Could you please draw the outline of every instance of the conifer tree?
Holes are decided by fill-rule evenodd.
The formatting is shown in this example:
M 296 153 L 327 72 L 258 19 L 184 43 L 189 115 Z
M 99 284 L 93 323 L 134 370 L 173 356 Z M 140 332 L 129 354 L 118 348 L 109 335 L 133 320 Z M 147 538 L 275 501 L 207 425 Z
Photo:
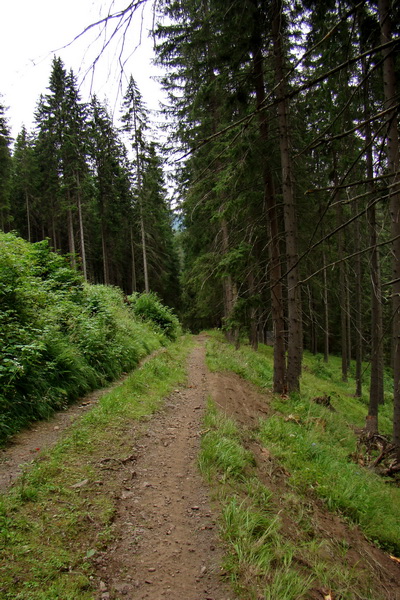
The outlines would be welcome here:
M 170 306 L 176 307 L 180 305 L 179 297 L 180 293 L 179 282 L 179 260 L 174 242 L 173 225 L 173 216 L 167 199 L 161 158 L 157 153 L 156 145 L 153 141 L 149 145 L 144 168 L 142 187 L 143 201 L 143 220 L 148 239 L 147 244 L 148 268 L 149 280 L 151 284 L 150 290 L 157 292 L 164 302 Z
M 24 125 L 17 137 L 15 142 L 12 160 L 12 186 L 11 190 L 12 202 L 11 208 L 13 216 L 15 229 L 29 241 L 36 241 L 40 239 L 40 224 L 41 220 L 37 205 L 35 188 L 36 168 L 36 164 L 34 158 L 34 141 L 32 136 L 28 134 Z
M 62 183 L 61 179 L 62 167 L 61 149 L 62 145 L 64 120 L 66 116 L 64 108 L 66 73 L 64 66 L 60 58 L 54 57 L 49 81 L 48 94 L 40 96 L 35 116 L 37 136 L 35 146 L 35 156 L 38 166 L 38 177 L 37 184 L 44 224 L 44 235 L 50 237 L 52 248 L 73 252 L 73 238 L 70 234 L 71 223 L 68 219 L 68 230 L 65 232 L 65 209 L 63 203 Z
M 140 290 L 142 282 L 144 291 L 156 291 L 170 306 L 177 306 L 179 293 L 178 276 L 179 263 L 173 241 L 172 216 L 166 197 L 162 162 L 154 142 L 150 142 L 150 115 L 144 103 L 140 92 L 135 81 L 131 75 L 122 105 L 123 113 L 121 118 L 123 131 L 127 134 L 131 148 L 130 168 L 134 202 L 131 209 L 132 270 L 140 261 L 135 259 L 135 246 L 141 247 L 142 271 L 135 279 Z M 133 238 L 140 237 L 140 244 Z
M 0 228 L 4 230 L 4 231 L 10 229 L 11 225 L 10 220 L 10 189 L 11 167 L 11 154 L 10 150 L 11 138 L 6 116 L 6 110 L 3 104 L 0 101 Z
M 400 155 L 400 144 L 396 100 L 398 96 L 394 55 L 393 49 L 385 49 L 383 53 L 383 83 L 385 107 L 389 112 L 387 130 L 387 171 L 390 177 L 389 182 L 390 211 L 392 248 L 392 309 L 393 313 L 392 322 L 392 356 L 394 379 L 394 402 L 393 439 L 397 449 L 397 458 L 400 462 Z M 379 0 L 378 4 L 382 46 L 392 40 L 392 25 L 393 11 L 388 0 Z
M 106 284 L 119 285 L 127 290 L 125 266 L 128 246 L 125 241 L 129 239 L 129 221 L 126 217 L 131 209 L 132 197 L 128 171 L 128 163 L 125 148 L 112 121 L 106 106 L 98 101 L 97 97 L 93 97 L 90 107 L 91 111 L 89 123 L 89 148 L 91 168 L 94 186 L 96 213 L 99 227 L 98 250 L 97 254 L 101 257 L 101 261 L 96 260 L 95 275 L 96 280 L 101 279 Z
M 123 107 L 124 112 L 121 119 L 123 126 L 123 131 L 128 134 L 134 156 L 132 164 L 137 197 L 137 205 L 140 227 L 143 268 L 144 288 L 147 293 L 150 291 L 148 262 L 147 251 L 147 235 L 145 223 L 145 212 L 143 187 L 144 165 L 146 153 L 146 144 L 145 137 L 148 126 L 148 113 L 144 105 L 141 94 L 133 77 L 131 75 L 123 101 Z M 132 273 L 135 274 L 135 263 L 134 242 L 132 241 Z M 133 241 L 134 234 L 134 226 L 131 222 L 131 237 Z
M 87 153 L 87 107 L 82 103 L 77 87 L 76 78 L 71 70 L 66 76 L 65 95 L 64 99 L 66 115 L 63 134 L 63 142 L 61 150 L 63 174 L 63 185 L 67 201 L 69 218 L 75 223 L 79 233 L 79 251 L 84 279 L 88 279 L 86 254 L 84 209 L 86 200 L 85 195 L 85 182 L 88 176 Z M 71 227 L 71 236 L 73 232 Z

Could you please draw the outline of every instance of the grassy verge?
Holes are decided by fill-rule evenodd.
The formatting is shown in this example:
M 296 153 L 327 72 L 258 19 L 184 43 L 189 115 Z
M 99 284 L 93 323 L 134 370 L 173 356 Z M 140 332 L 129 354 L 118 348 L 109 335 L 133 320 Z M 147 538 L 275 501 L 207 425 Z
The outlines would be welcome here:
M 319 358 L 308 356 L 302 382 L 302 393 L 288 397 L 276 397 L 272 399 L 273 416 L 260 424 L 258 438 L 291 473 L 290 482 L 294 489 L 305 497 L 310 495 L 321 498 L 330 510 L 338 512 L 360 527 L 368 538 L 388 551 L 400 555 L 400 490 L 391 480 L 385 479 L 353 462 L 352 457 L 356 449 L 356 436 L 353 429 L 363 426 L 366 413 L 366 398 L 354 399 L 354 381 L 345 384 L 341 381 L 339 360 L 332 359 L 322 375 Z M 246 346 L 238 351 L 214 337 L 208 347 L 208 364 L 212 370 L 232 370 L 247 379 L 265 388 L 271 386 L 271 348 L 262 347 L 258 354 Z M 391 429 L 390 417 L 391 407 L 388 400 L 381 411 L 380 422 L 382 433 L 389 433 Z M 329 394 L 336 412 L 332 412 L 312 401 L 312 397 Z
M 133 423 L 147 418 L 160 406 L 164 397 L 185 378 L 184 361 L 193 343 L 190 337 L 185 337 L 172 344 L 131 374 L 123 384 L 101 399 L 98 405 L 75 425 L 68 436 L 30 468 L 8 495 L 0 498 L 0 597 L 5 600 L 90 600 L 97 596 L 90 581 L 93 568 L 91 559 L 104 548 L 112 535 L 111 525 L 115 509 L 114 495 L 120 484 L 117 477 L 110 477 L 112 465 L 127 465 L 134 450 L 137 427 L 132 429 Z
M 221 504 L 220 531 L 227 548 L 224 567 L 240 598 L 244 600 L 299 600 L 313 597 L 340 598 L 344 600 L 359 598 L 366 600 L 379 600 L 382 596 L 374 587 L 373 575 L 359 568 L 351 567 L 346 555 L 349 549 L 345 542 L 321 536 L 314 524 L 312 510 L 297 489 L 276 493 L 262 483 L 252 455 L 245 447 L 245 433 L 231 420 L 219 413 L 210 400 L 204 424 L 205 429 L 199 463 L 202 474 L 211 485 L 215 499 Z

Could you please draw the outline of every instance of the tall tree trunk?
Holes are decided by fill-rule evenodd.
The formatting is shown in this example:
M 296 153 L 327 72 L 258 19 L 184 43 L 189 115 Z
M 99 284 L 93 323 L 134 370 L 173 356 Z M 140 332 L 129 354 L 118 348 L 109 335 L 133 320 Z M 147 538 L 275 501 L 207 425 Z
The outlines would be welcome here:
M 356 397 L 361 397 L 362 393 L 362 368 L 363 346 L 362 315 L 362 269 L 361 256 L 359 252 L 361 249 L 361 237 L 360 222 L 358 218 L 355 224 L 355 252 L 358 252 L 355 261 L 355 328 L 356 332 L 355 337 L 356 379 L 356 388 L 355 393 Z M 355 213 L 358 214 L 358 203 L 355 203 L 354 208 Z
M 341 227 L 337 234 L 337 248 L 339 264 L 339 284 L 338 297 L 340 308 L 341 353 L 342 381 L 347 383 L 348 377 L 348 323 L 347 310 L 348 306 L 347 295 L 347 273 L 346 264 L 344 261 L 344 233 Z M 333 200 L 333 204 L 336 205 L 336 215 L 337 227 L 341 226 L 343 222 L 343 215 L 340 192 L 336 190 Z M 337 156 L 334 154 L 335 172 L 336 174 Z M 335 173 L 335 188 L 338 184 L 337 176 Z
M 318 325 L 317 323 L 316 314 L 313 295 L 310 286 L 307 286 L 306 291 L 308 299 L 308 308 L 309 332 L 310 330 L 309 338 L 310 340 L 309 345 L 309 349 L 312 354 L 317 354 L 318 350 L 318 342 L 317 329 Z
M 369 402 L 368 413 L 366 420 L 366 429 L 374 433 L 378 432 L 378 414 L 379 404 L 383 403 L 384 397 L 384 383 L 383 372 L 384 368 L 383 351 L 383 330 L 382 307 L 381 277 L 379 251 L 377 247 L 378 235 L 375 204 L 371 202 L 367 214 L 371 252 L 370 259 L 371 287 L 371 348 Z M 366 61 L 364 57 L 362 64 L 364 83 L 364 109 L 366 152 L 366 178 L 370 182 L 367 187 L 371 193 L 369 197 L 372 201 L 374 188 L 373 179 L 374 174 L 373 169 L 372 136 L 370 121 L 369 93 Z
M 232 317 L 237 298 L 237 289 L 232 277 L 229 273 L 222 279 L 224 312 L 224 320 L 227 324 L 226 335 L 228 341 L 235 344 L 236 347 L 238 345 L 239 333 L 237 329 L 229 324 L 229 319 Z M 228 224 L 226 218 L 222 216 L 221 223 L 222 253 L 224 257 L 229 251 L 229 235 Z M 222 205 L 219 211 L 223 212 L 224 206 Z
M 251 305 L 249 312 L 249 318 L 250 322 L 249 331 L 249 342 L 252 348 L 256 351 L 258 350 L 258 307 Z M 256 287 L 254 273 L 252 267 L 250 270 L 247 280 L 248 278 L 249 295 L 251 299 L 255 296 L 256 292 Z
M 383 353 L 383 344 L 382 299 L 381 286 L 380 263 L 377 245 L 377 237 L 376 214 L 375 206 L 371 206 L 368 213 L 371 253 L 370 261 L 371 273 L 371 364 L 368 414 L 366 421 L 366 430 L 373 432 L 378 432 L 378 416 L 379 404 L 382 404 L 384 400 L 384 381 L 383 372 L 384 368 Z M 371 168 L 372 166 L 372 154 L 371 156 Z
M 136 292 L 137 290 L 136 273 L 136 268 L 135 253 L 134 242 L 133 227 L 131 224 L 130 229 L 130 235 L 131 257 L 131 283 L 132 293 Z
M 269 254 L 270 258 L 269 277 L 271 300 L 271 312 L 273 325 L 274 347 L 274 366 L 273 389 L 274 393 L 286 393 L 287 387 L 285 352 L 285 327 L 281 264 L 281 257 L 279 235 L 278 212 L 273 186 L 271 173 L 266 156 L 263 155 L 263 176 L 265 211 L 266 211 L 269 245 Z M 259 22 L 255 21 L 254 25 L 253 46 L 252 51 L 254 82 L 255 86 L 257 108 L 263 105 L 265 98 L 265 92 L 262 44 Z M 269 140 L 269 131 L 266 113 L 260 110 L 259 117 L 259 130 L 261 140 L 266 150 Z M 257 11 L 255 11 L 255 19 L 257 19 Z M 253 0 L 255 5 L 257 0 Z
M 30 208 L 29 195 L 27 190 L 25 190 L 25 199 L 26 209 L 27 223 L 27 227 L 28 241 L 30 242 L 32 241 L 31 228 L 31 221 Z
M 69 248 L 71 268 L 76 269 L 76 258 L 75 241 L 73 221 L 72 211 L 69 207 L 67 211 L 68 235 Z M 69 196 L 68 198 L 68 204 L 70 201 Z
M 384 62 L 383 67 L 383 81 L 385 104 L 385 109 L 392 109 L 388 116 L 387 146 L 388 164 L 388 171 L 391 176 L 389 183 L 390 187 L 390 209 L 393 265 L 392 270 L 392 306 L 393 314 L 392 325 L 394 389 L 394 406 L 393 435 L 394 443 L 398 448 L 397 457 L 400 461 L 400 172 L 399 139 L 397 119 L 396 96 L 396 78 L 394 58 L 394 48 L 388 48 L 383 51 Z M 392 40 L 392 32 L 389 0 L 378 0 L 382 45 Z
M 79 230 L 79 234 L 82 266 L 82 270 L 85 281 L 87 281 L 87 269 L 86 252 L 84 231 L 83 218 L 82 203 L 81 194 L 80 181 L 79 174 L 76 175 L 77 187 L 77 204 L 78 212 Z
M 150 288 L 149 283 L 146 232 L 143 210 L 143 162 L 142 157 L 140 154 L 140 144 L 141 142 L 139 130 L 140 128 L 138 120 L 137 108 L 134 102 L 133 109 L 133 117 L 134 137 L 136 160 L 136 169 L 137 185 L 139 201 L 139 212 L 142 249 L 143 271 L 145 292 L 149 294 Z
M 54 250 L 60 249 L 58 247 L 57 241 L 56 222 L 54 213 L 54 209 L 53 208 L 51 215 L 51 244 Z
M 328 364 L 329 358 L 329 312 L 328 289 L 327 276 L 326 261 L 326 257 L 325 250 L 323 250 L 323 294 L 324 316 L 324 362 Z
M 289 113 L 288 102 L 286 98 L 286 77 L 285 73 L 281 26 L 282 22 L 282 0 L 274 0 L 274 14 L 272 22 L 272 31 L 274 51 L 275 74 L 278 103 L 278 116 L 282 180 L 282 190 L 284 213 L 286 252 L 288 315 L 287 382 L 289 392 L 299 390 L 302 364 L 303 343 L 302 338 L 302 316 L 301 291 L 299 283 L 298 262 L 298 240 L 296 210 L 295 204 L 289 123 Z
M 110 283 L 109 262 L 107 244 L 105 230 L 103 222 L 101 224 L 101 237 L 102 247 L 103 269 L 103 276 L 105 285 L 109 285 Z
M 143 213 L 142 203 L 140 209 L 140 224 L 141 230 L 142 252 L 143 264 L 144 282 L 145 292 L 149 294 L 150 288 L 149 286 L 148 267 L 147 253 L 146 234 Z
M 346 331 L 347 347 L 347 369 L 350 369 L 352 353 L 352 346 L 351 323 L 350 295 L 350 283 L 348 269 L 346 265 L 345 272 L 345 279 L 346 301 L 346 308 L 345 312 L 346 316 L 346 325 L 347 333 Z

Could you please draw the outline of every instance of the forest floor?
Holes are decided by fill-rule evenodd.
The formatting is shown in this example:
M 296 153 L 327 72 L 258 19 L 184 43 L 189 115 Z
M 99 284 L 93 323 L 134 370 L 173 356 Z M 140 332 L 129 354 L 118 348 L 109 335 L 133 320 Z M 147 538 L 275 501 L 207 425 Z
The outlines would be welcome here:
M 211 373 L 205 365 L 205 336 L 199 336 L 187 362 L 187 382 L 166 398 L 163 407 L 143 424 L 132 424 L 131 455 L 124 461 L 102 460 L 108 471 L 102 484 L 107 487 L 107 477 L 112 478 L 114 491 L 116 480 L 118 492 L 113 499 L 116 504 L 111 540 L 107 548 L 93 556 L 95 597 L 100 600 L 116 599 L 183 600 L 233 600 L 237 598 L 222 567 L 224 546 L 218 535 L 219 507 L 200 474 L 197 463 L 207 398 L 211 397 L 219 409 L 236 420 L 244 432 L 248 431 L 247 446 L 254 455 L 259 479 L 279 497 L 288 487 L 289 474 L 276 463 L 270 453 L 253 441 L 251 433 L 257 425 L 258 420 L 268 415 L 268 393 L 263 393 L 233 373 Z M 315 526 L 326 539 L 345 540 L 349 549 L 346 559 L 351 568 L 369 570 L 383 599 L 400 600 L 400 567 L 388 555 L 369 543 L 360 532 L 310 498 Z M 58 441 L 82 412 L 89 410 L 107 390 L 89 395 L 78 404 L 47 422 L 43 422 L 14 437 L 12 444 L 0 453 L 0 491 L 5 492 L 20 473 L 22 465 L 32 461 L 39 450 L 50 447 Z M 340 598 L 326 589 L 314 587 L 308 598 L 323 600 Z M 284 527 L 291 528 L 290 517 L 283 516 Z

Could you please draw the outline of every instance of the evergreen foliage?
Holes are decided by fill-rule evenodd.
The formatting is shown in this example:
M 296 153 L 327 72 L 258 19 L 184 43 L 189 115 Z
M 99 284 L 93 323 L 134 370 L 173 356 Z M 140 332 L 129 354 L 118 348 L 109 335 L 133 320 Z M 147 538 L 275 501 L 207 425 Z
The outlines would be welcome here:
M 9 211 L 11 163 L 11 153 L 10 148 L 11 140 L 10 133 L 6 117 L 6 109 L 1 102 L 1 95 L 0 98 L 0 227 L 4 229 L 9 224 L 11 220 Z
M 95 283 L 105 283 L 121 287 L 126 294 L 146 289 L 143 262 L 134 251 L 146 244 L 148 255 L 146 266 L 151 289 L 172 306 L 179 306 L 178 258 L 175 247 L 171 213 L 164 184 L 162 161 L 155 146 L 147 139 L 148 115 L 133 77 L 123 106 L 127 112 L 122 120 L 124 135 L 129 134 L 129 151 L 122 138 L 121 131 L 115 126 L 106 102 L 100 102 L 95 95 L 88 104 L 81 100 L 75 75 L 67 70 L 59 57 L 54 57 L 47 92 L 39 98 L 35 116 L 35 132 L 29 132 L 23 127 L 17 137 L 12 157 L 10 150 L 10 140 L 2 105 L 0 113 L 0 150 L 0 192 L 1 228 L 5 231 L 16 231 L 30 241 L 35 242 L 48 238 L 52 248 L 68 256 L 71 267 L 81 272 L 85 280 Z M 130 97 L 138 111 L 136 136 L 131 134 L 132 123 Z M 139 178 L 137 168 L 138 157 L 140 165 Z
M 362 359 L 370 359 L 372 374 L 367 427 L 378 429 L 378 406 L 383 400 L 382 384 L 384 364 L 394 367 L 395 425 L 394 440 L 400 440 L 400 350 L 399 203 L 399 137 L 398 133 L 399 17 L 397 5 L 384 0 L 355 3 L 349 0 L 295 2 L 250 0 L 211 0 L 200 5 L 192 0 L 163 0 L 157 4 L 160 20 L 156 27 L 157 59 L 166 72 L 162 82 L 170 100 L 165 112 L 171 123 L 170 149 L 183 149 L 176 180 L 181 231 L 175 236 L 164 181 L 162 151 L 151 141 L 153 124 L 133 76 L 129 77 L 122 105 L 121 130 L 115 128 L 107 106 L 94 97 L 88 105 L 80 100 L 75 78 L 55 56 L 47 93 L 39 99 L 34 135 L 24 131 L 18 136 L 9 171 L 9 137 L 5 120 L 1 116 L 1 225 L 6 232 L 13 228 L 34 242 L 48 237 L 52 247 L 70 256 L 70 262 L 88 281 L 118 285 L 127 293 L 152 292 L 182 312 L 184 324 L 194 330 L 210 326 L 222 327 L 228 339 L 238 346 L 242 335 L 248 335 L 254 349 L 262 341 L 274 341 L 274 390 L 279 393 L 299 391 L 303 346 L 315 353 L 323 349 L 325 362 L 333 351 L 342 355 L 342 377 L 346 381 L 351 357 L 357 356 L 356 395 L 362 395 Z M 123 13 L 127 15 L 136 8 L 130 4 Z
M 301 370 L 302 345 L 314 352 L 323 350 L 326 362 L 331 352 L 342 354 L 343 379 L 347 378 L 350 359 L 357 356 L 357 395 L 362 394 L 361 358 L 370 357 L 372 373 L 368 427 L 377 427 L 377 405 L 382 399 L 382 368 L 392 360 L 397 374 L 398 326 L 397 290 L 391 308 L 386 290 L 397 289 L 399 254 L 394 214 L 398 214 L 398 79 L 398 11 L 390 2 L 355 4 L 349 1 L 293 3 L 277 0 L 267 3 L 256 0 L 222 2 L 214 0 L 200 6 L 190 0 L 165 0 L 160 5 L 161 22 L 158 27 L 158 59 L 167 71 L 163 81 L 171 102 L 169 113 L 174 119 L 172 142 L 179 140 L 187 155 L 180 168 L 184 257 L 184 322 L 193 328 L 222 325 L 229 339 L 237 344 L 241 334 L 247 333 L 253 346 L 274 335 L 274 391 L 281 393 L 298 390 Z M 400 434 L 400 410 L 395 408 L 395 441 Z M 393 346 L 388 329 L 382 324 L 393 323 Z M 395 399 L 400 390 L 395 376 Z M 390 272 L 391 251 L 394 257 Z

